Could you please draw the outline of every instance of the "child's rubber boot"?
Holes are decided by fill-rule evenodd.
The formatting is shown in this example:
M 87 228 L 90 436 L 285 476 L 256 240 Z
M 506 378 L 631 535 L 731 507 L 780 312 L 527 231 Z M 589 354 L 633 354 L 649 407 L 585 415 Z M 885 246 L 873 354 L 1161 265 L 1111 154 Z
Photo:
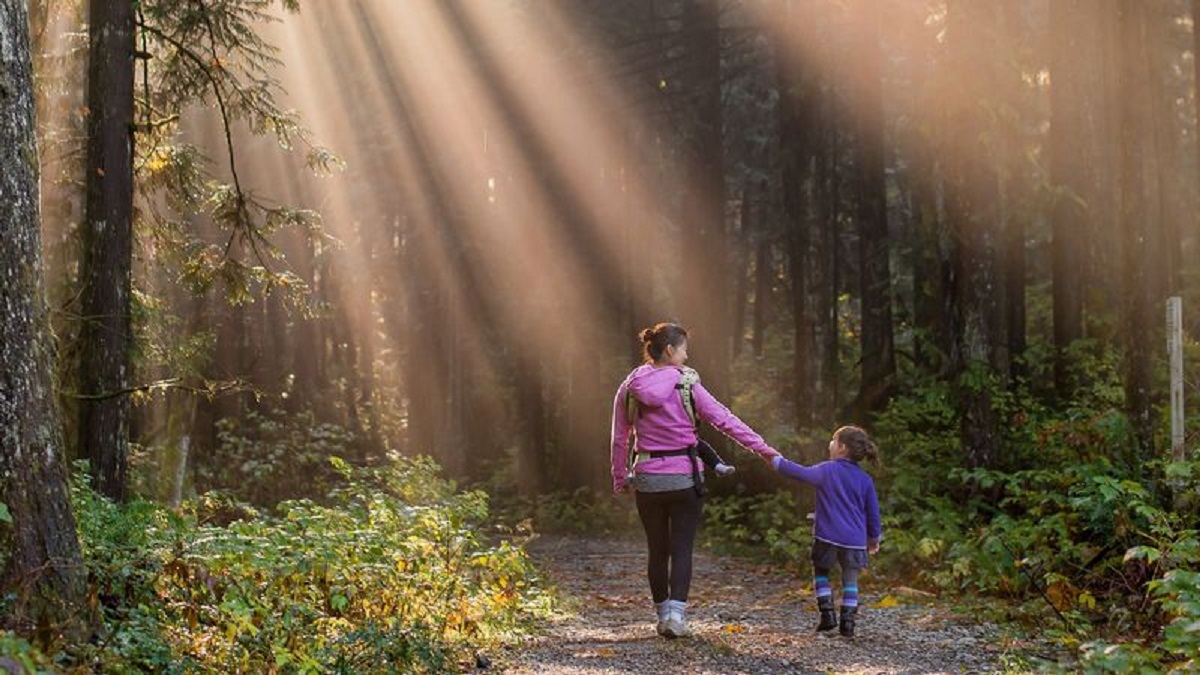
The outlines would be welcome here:
M 818 606 L 820 614 L 820 620 L 816 630 L 819 632 L 829 631 L 838 627 L 838 618 L 834 608 L 833 602 L 831 597 L 826 596 L 818 598 Z
M 843 606 L 841 608 L 839 631 L 842 637 L 853 638 L 855 629 L 857 606 Z

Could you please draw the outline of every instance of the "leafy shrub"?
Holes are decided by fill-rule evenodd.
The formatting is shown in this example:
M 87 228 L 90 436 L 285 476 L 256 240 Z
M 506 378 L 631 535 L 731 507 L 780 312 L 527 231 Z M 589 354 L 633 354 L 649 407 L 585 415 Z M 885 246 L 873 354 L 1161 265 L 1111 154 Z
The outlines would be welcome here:
M 744 554 L 764 555 L 781 564 L 807 566 L 812 539 L 812 522 L 806 517 L 812 506 L 812 499 L 806 500 L 789 490 L 779 490 L 774 492 L 742 497 L 712 497 L 705 507 L 705 524 L 701 531 L 706 543 L 717 548 Z
M 1147 643 L 1125 643 L 1109 644 L 1103 641 L 1095 641 L 1084 646 L 1082 665 L 1091 672 L 1121 672 L 1133 668 L 1149 671 L 1195 672 L 1200 669 L 1200 574 L 1194 570 L 1200 569 L 1200 531 L 1183 526 L 1189 521 L 1194 522 L 1190 515 L 1159 510 L 1143 503 L 1133 506 L 1146 520 L 1148 526 L 1137 535 L 1144 543 L 1128 549 L 1123 559 L 1127 567 L 1141 565 L 1145 575 L 1152 578 L 1145 586 L 1164 626 L 1163 630 Z M 1166 470 L 1167 474 L 1195 474 L 1197 461 L 1184 463 L 1169 463 Z M 1198 489 L 1195 481 L 1186 486 L 1191 490 Z
M 1086 344 L 1077 345 L 1074 361 L 1088 366 L 1076 374 L 1088 383 L 1068 405 L 1055 410 L 1023 390 L 991 391 L 1002 424 L 1001 454 L 989 469 L 964 470 L 952 385 L 934 380 L 922 381 L 897 398 L 873 428 L 884 455 L 885 467 L 880 483 L 886 535 L 882 559 L 890 574 L 911 574 L 919 582 L 938 589 L 1035 601 L 1062 618 L 1064 645 L 1071 646 L 1096 635 L 1126 636 L 1115 644 L 1094 640 L 1084 645 L 1077 666 L 1088 671 L 1196 670 L 1200 636 L 1200 606 L 1194 569 L 1200 565 L 1194 526 L 1197 504 L 1186 496 L 1198 493 L 1198 462 L 1151 462 L 1136 454 L 1129 423 L 1122 410 L 1123 398 L 1116 355 Z M 1049 376 L 1044 364 L 1032 364 L 1034 372 Z
M 0 669 L 7 673 L 30 673 L 49 672 L 51 664 L 50 659 L 30 643 L 7 630 L 0 630 Z
M 607 492 L 597 492 L 585 486 L 571 492 L 557 491 L 527 499 L 513 499 L 505 506 L 507 518 L 511 520 L 525 520 L 538 532 L 606 534 L 635 532 L 639 527 L 632 495 L 614 496 Z
M 262 516 L 221 496 L 199 498 L 177 513 L 143 502 L 118 507 L 98 496 L 78 479 L 74 493 L 85 557 L 104 619 L 98 639 L 63 657 L 77 664 L 92 663 L 105 672 L 361 672 L 370 668 L 422 673 L 461 669 L 476 650 L 490 649 L 523 633 L 532 617 L 546 609 L 548 601 L 519 542 L 488 538 L 479 528 L 489 513 L 484 493 L 456 493 L 430 459 L 403 459 L 386 468 L 358 471 L 335 459 L 332 467 L 342 478 L 326 505 L 300 500 L 282 503 L 274 513 Z M 243 516 L 225 527 L 205 523 L 217 513 Z
M 198 463 L 196 469 L 198 486 L 203 491 L 215 489 L 228 491 L 241 499 L 257 505 L 270 505 L 285 499 L 326 493 L 337 480 L 337 473 L 331 468 L 330 457 L 350 457 L 355 439 L 351 432 L 335 424 L 318 424 L 311 412 L 292 414 L 278 412 L 267 414 L 250 411 L 245 414 L 244 419 L 226 418 L 218 422 L 218 446 L 212 456 Z

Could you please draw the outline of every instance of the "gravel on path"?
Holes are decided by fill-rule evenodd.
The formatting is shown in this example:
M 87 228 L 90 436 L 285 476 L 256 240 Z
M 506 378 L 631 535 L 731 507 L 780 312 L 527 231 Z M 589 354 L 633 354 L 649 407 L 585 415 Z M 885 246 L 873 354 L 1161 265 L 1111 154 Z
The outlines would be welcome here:
M 902 588 L 871 588 L 869 579 L 863 584 L 856 639 L 814 633 L 817 615 L 808 580 L 736 557 L 697 552 L 688 612 L 695 638 L 668 640 L 655 635 L 654 613 L 645 576 L 645 550 L 642 541 L 553 536 L 539 538 L 529 546 L 530 553 L 565 600 L 563 611 L 545 626 L 544 634 L 527 642 L 504 659 L 504 672 L 516 675 L 532 673 L 599 674 L 626 673 L 980 673 L 1001 671 L 995 626 L 955 615 L 946 606 Z

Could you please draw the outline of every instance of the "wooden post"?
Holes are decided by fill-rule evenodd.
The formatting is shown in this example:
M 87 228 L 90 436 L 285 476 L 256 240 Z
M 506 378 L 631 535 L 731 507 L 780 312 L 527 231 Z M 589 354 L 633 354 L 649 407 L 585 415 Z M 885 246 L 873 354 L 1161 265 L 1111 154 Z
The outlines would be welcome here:
M 1171 439 L 1172 458 L 1175 462 L 1185 460 L 1185 441 L 1183 391 L 1183 353 L 1182 320 L 1182 302 L 1180 296 L 1172 296 L 1167 301 L 1167 333 L 1170 370 Z

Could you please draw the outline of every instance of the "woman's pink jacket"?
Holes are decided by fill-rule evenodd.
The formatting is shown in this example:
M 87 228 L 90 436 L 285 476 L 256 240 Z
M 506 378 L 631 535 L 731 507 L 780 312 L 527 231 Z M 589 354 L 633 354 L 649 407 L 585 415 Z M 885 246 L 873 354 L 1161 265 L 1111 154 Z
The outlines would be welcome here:
M 636 423 L 637 450 L 648 452 L 688 448 L 697 442 L 696 429 L 683 405 L 680 393 L 676 388 L 682 372 L 678 367 L 644 364 L 634 369 L 619 387 L 613 403 L 611 443 L 611 465 L 614 491 L 622 491 L 628 479 L 627 466 L 630 434 L 633 430 L 626 413 L 626 391 L 640 403 Z M 710 424 L 743 447 L 767 459 L 779 454 L 756 433 L 709 393 L 698 381 L 692 388 L 694 406 L 698 419 Z M 673 456 L 641 461 L 637 466 L 637 472 L 660 474 L 691 474 L 690 459 L 685 456 Z

